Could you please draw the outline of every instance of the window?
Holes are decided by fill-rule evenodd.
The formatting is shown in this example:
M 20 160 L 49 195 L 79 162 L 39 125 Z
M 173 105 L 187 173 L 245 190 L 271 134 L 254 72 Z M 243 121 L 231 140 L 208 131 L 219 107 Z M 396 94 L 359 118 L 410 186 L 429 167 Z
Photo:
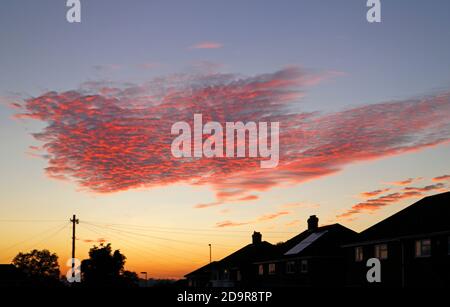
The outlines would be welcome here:
M 383 259 L 387 259 L 388 257 L 388 248 L 387 244 L 378 244 L 380 245 L 375 245 L 375 257 L 381 260 Z
M 431 240 L 429 239 L 423 239 L 421 240 L 416 240 L 415 243 L 415 256 L 418 257 L 429 257 L 431 254 Z
M 276 268 L 275 263 L 271 263 L 270 265 L 269 263 L 269 274 L 271 275 L 275 274 L 276 270 Z
M 356 247 L 355 250 L 355 261 L 358 262 L 359 262 L 363 261 L 363 248 L 361 247 Z
M 230 275 L 228 270 L 226 268 L 223 272 L 223 278 L 224 280 L 228 280 L 230 279 Z
M 241 281 L 242 279 L 241 272 L 239 269 L 237 272 L 236 279 L 237 281 Z
M 287 274 L 291 274 L 295 273 L 295 261 L 289 261 L 287 262 L 286 263 L 286 272 Z
M 306 260 L 301 260 L 300 265 L 300 269 L 301 273 L 307 273 L 308 271 L 308 261 Z
M 264 265 L 262 264 L 260 264 L 258 268 L 258 274 L 260 275 L 264 275 Z

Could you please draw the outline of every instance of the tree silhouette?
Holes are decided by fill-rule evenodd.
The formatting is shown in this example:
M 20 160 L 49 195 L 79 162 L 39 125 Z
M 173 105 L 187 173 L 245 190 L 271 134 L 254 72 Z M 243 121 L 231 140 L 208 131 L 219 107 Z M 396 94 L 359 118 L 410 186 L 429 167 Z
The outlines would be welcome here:
M 48 249 L 40 250 L 35 249 L 28 253 L 18 253 L 12 261 L 12 263 L 15 267 L 24 273 L 32 284 L 47 286 L 59 284 L 60 271 L 58 261 L 58 257 L 55 253 L 51 253 Z
M 121 277 L 123 286 L 130 287 L 134 287 L 138 285 L 139 285 L 139 278 L 136 272 L 126 271 L 124 271 Z
M 83 260 L 81 264 L 82 282 L 88 286 L 133 286 L 137 285 L 138 279 L 136 273 L 124 271 L 124 267 L 126 258 L 119 250 L 112 251 L 111 244 L 104 245 L 100 243 L 100 246 L 95 246 L 90 249 L 89 254 L 89 259 Z

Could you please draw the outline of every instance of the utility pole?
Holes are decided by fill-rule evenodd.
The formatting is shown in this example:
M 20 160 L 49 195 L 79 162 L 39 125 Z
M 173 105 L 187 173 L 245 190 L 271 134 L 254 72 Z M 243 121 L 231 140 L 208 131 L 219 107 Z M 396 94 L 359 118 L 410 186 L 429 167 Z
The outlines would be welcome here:
M 210 257 L 209 261 L 210 259 L 209 263 L 211 264 L 212 260 L 212 253 L 211 252 L 212 246 L 213 245 L 209 244 L 209 257 L 210 255 L 209 259 Z
M 141 272 L 141 274 L 145 275 L 145 285 L 143 286 L 148 287 L 148 276 L 146 270 L 145 272 Z
M 79 223 L 79 220 L 77 219 L 75 213 L 72 218 L 71 220 L 70 218 L 70 222 L 72 222 L 72 261 L 72 278 L 75 278 L 75 242 L 76 238 L 75 231 L 76 227 L 75 225 Z

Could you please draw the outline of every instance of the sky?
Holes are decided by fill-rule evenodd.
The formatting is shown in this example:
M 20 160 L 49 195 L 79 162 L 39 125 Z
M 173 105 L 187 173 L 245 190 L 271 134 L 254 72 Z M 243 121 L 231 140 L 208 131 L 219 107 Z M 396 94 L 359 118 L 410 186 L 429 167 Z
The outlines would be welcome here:
M 209 243 L 214 261 L 251 242 L 252 231 L 261 231 L 264 239 L 272 243 L 283 241 L 304 230 L 309 215 L 316 214 L 321 225 L 340 223 L 359 232 L 427 195 L 448 191 L 449 186 L 450 120 L 450 3 L 446 1 L 382 1 L 382 23 L 367 23 L 365 1 L 132 1 L 82 1 L 81 23 L 67 23 L 65 1 L 7 1 L 0 4 L 0 210 L 0 263 L 7 263 L 20 251 L 46 247 L 59 255 L 63 272 L 71 251 L 69 218 L 75 213 L 81 222 L 77 227 L 77 258 L 85 259 L 91 245 L 109 242 L 127 256 L 126 268 L 157 278 L 178 278 L 209 261 Z M 280 163 L 275 169 L 260 169 L 258 160 L 249 158 L 229 159 L 222 158 L 177 159 L 170 155 L 171 127 L 175 121 L 192 122 L 194 113 L 202 113 L 205 121 L 280 121 Z

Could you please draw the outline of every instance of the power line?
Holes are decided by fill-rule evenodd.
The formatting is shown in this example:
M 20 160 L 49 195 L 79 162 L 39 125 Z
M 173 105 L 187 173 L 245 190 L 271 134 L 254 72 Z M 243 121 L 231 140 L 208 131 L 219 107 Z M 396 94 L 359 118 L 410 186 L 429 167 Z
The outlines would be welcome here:
M 112 223 L 108 223 L 102 222 L 102 223 L 90 221 L 84 221 L 98 224 L 102 224 L 106 226 L 125 226 L 134 228 L 152 229 L 158 229 L 153 231 L 163 232 L 184 233 L 187 231 L 196 232 L 203 232 L 206 236 L 205 232 L 236 233 L 247 233 L 250 231 L 244 230 L 229 230 L 225 229 L 203 228 L 175 227 L 159 226 L 144 225 L 134 224 Z M 22 219 L 0 219 L 0 224 L 1 222 L 10 223 L 27 223 L 56 222 L 60 222 L 65 220 L 54 220 Z M 298 233 L 295 231 L 269 231 L 265 233 L 272 236 L 274 236 L 270 234 L 293 234 Z M 181 232 L 174 232 L 178 230 Z
M 130 242 L 128 238 L 124 240 L 123 235 L 116 234 L 112 235 L 110 234 L 111 230 L 109 230 L 109 232 L 108 236 L 114 237 L 120 240 L 123 245 L 131 247 L 134 250 L 139 252 L 140 251 L 146 254 L 145 257 L 148 257 L 148 255 L 152 256 L 157 256 L 159 260 L 163 260 L 163 262 L 172 264 L 175 262 L 173 261 L 165 260 L 165 258 L 161 258 L 159 253 L 153 252 L 149 252 L 153 250 L 149 247 L 145 247 L 145 249 L 141 248 L 141 247 L 136 245 L 136 243 Z M 176 255 L 172 254 L 173 257 L 178 258 L 183 260 L 183 262 L 178 262 L 178 264 L 180 264 L 184 265 L 187 263 L 195 263 L 195 261 L 189 260 L 178 255 Z M 98 234 L 103 235 L 104 235 L 94 229 L 93 229 L 88 226 L 94 226 L 92 225 L 87 226 L 89 225 L 84 224 L 84 227 L 89 230 Z M 164 253 L 167 254 L 169 253 Z
M 144 228 L 136 226 L 115 226 L 120 224 L 101 224 L 95 223 L 98 225 L 102 225 L 106 227 L 114 226 L 116 227 L 125 228 L 130 230 L 143 231 L 158 233 L 169 233 L 193 236 L 224 237 L 230 237 L 230 233 L 210 233 L 203 231 L 200 233 L 196 231 L 192 232 L 193 231 L 182 231 L 174 230 L 176 231 L 168 230 L 163 230 L 147 228 Z M 266 235 L 266 237 L 273 238 L 283 238 L 286 236 L 284 235 L 276 235 L 268 234 L 270 235 Z M 236 237 L 249 237 L 249 235 L 239 234 L 234 234 L 231 236 Z
M 67 223 L 64 224 L 64 225 L 48 236 L 44 238 L 40 241 L 39 242 L 34 244 L 36 247 L 40 245 L 42 243 L 54 237 L 58 234 L 63 230 L 66 229 L 69 224 Z
M 48 233 L 56 229 L 57 230 L 61 231 L 61 225 L 60 225 L 55 226 L 57 227 L 53 226 L 35 235 L 25 239 L 8 247 L 4 249 L 2 249 L 2 252 L 4 252 L 28 242 L 35 240 Z M 62 227 L 63 227 L 67 226 L 67 222 L 62 225 Z M 2 261 L 7 258 L 5 257 L 1 259 L 3 260 Z
M 95 226 L 100 227 L 104 227 L 109 229 L 118 231 L 126 233 L 135 235 L 137 236 L 146 237 L 159 240 L 168 241 L 186 244 L 198 246 L 202 246 L 204 245 L 200 244 L 189 241 L 180 240 L 162 237 L 145 234 L 133 232 L 132 231 L 124 230 L 106 226 L 103 226 L 97 225 L 93 223 L 83 222 Z
M 96 222 L 90 221 L 86 221 L 84 222 L 89 222 L 106 225 L 115 226 L 128 226 L 144 228 L 168 229 L 189 231 L 204 231 L 215 232 L 213 231 L 220 232 L 224 232 L 245 233 L 249 233 L 249 231 L 247 230 L 229 230 L 225 229 L 203 228 L 196 228 L 176 227 L 172 227 L 154 226 L 146 225 L 130 224 L 114 223 Z M 271 231 L 267 233 L 269 233 L 293 234 L 298 233 L 297 231 Z
M 23 219 L 0 219 L 0 222 L 11 223 L 16 223 L 14 222 L 23 223 L 28 223 L 26 222 L 32 223 L 49 222 L 61 222 L 65 220 L 41 220 Z

